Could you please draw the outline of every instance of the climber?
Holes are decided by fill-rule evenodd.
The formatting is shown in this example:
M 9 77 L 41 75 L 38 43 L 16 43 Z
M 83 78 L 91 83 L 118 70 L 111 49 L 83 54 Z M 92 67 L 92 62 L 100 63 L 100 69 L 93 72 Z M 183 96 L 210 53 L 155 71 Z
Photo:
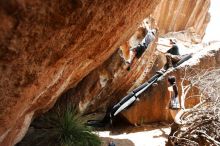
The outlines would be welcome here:
M 128 66 L 127 65 L 127 70 L 130 70 L 130 66 L 132 62 L 134 59 L 134 57 L 139 58 L 141 57 L 144 52 L 147 48 L 148 46 L 155 38 L 157 30 L 155 29 L 151 29 L 151 30 L 149 29 L 146 35 L 142 41 L 137 46 L 130 48 L 130 53 L 128 61 L 126 61 L 126 62 Z
M 164 45 L 167 46 L 171 47 L 168 51 L 167 50 L 165 54 L 166 58 L 166 63 L 163 68 L 159 71 L 156 72 L 159 73 L 164 73 L 168 68 L 173 67 L 176 63 L 182 59 L 182 58 L 179 52 L 179 48 L 176 43 L 176 40 L 170 39 L 169 42 L 170 40 L 170 45 Z
M 168 102 L 171 115 L 174 120 L 175 118 L 175 117 L 180 108 L 178 93 L 178 89 L 176 83 L 176 77 L 174 76 L 169 76 L 168 79 L 169 86 L 168 89 L 170 95 L 169 100 L 169 102 Z M 166 107 L 166 109 L 168 109 L 168 105 Z

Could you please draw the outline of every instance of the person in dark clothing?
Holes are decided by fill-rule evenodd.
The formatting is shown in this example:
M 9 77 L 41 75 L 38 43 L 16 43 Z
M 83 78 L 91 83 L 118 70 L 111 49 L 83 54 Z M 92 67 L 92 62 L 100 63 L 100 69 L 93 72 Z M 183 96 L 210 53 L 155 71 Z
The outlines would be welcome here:
M 176 42 L 171 39 L 170 40 L 170 44 L 173 46 L 166 52 L 165 56 L 166 54 L 166 59 L 167 61 L 165 65 L 164 66 L 164 70 L 166 70 L 170 67 L 174 67 L 172 66 L 177 63 L 177 62 L 181 60 L 181 56 L 179 52 L 179 48 L 176 43 Z
M 163 68 L 159 71 L 157 71 L 157 73 L 162 74 L 167 70 L 168 70 L 168 68 L 172 67 L 178 62 L 182 59 L 182 58 L 179 52 L 179 48 L 174 40 L 170 39 L 169 42 L 170 40 L 170 44 L 169 46 L 171 47 L 168 51 L 167 50 L 165 54 L 166 58 L 166 62 Z M 169 45 L 166 45 L 164 46 L 168 46 Z
M 136 55 L 137 59 L 138 57 L 139 59 L 147 48 L 150 43 L 155 39 L 156 31 L 155 29 L 151 29 L 153 30 L 148 30 L 148 33 L 147 34 L 140 44 L 135 48 Z
M 110 142 L 109 142 L 108 146 L 116 146 L 114 142 L 112 141 Z
M 130 48 L 130 57 L 126 63 L 128 64 L 128 68 L 126 69 L 128 70 L 130 69 L 130 65 L 134 59 L 136 56 L 136 58 L 140 58 L 148 47 L 148 46 L 155 38 L 157 30 L 155 29 L 151 29 L 150 31 L 149 29 L 145 37 L 144 38 L 136 47 Z

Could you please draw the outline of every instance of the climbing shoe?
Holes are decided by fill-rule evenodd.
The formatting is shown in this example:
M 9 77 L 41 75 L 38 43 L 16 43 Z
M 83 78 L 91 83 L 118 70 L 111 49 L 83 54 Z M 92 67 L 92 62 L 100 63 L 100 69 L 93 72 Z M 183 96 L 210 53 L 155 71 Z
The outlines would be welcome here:
M 126 63 L 124 67 L 124 69 L 127 69 L 125 70 L 130 71 L 131 67 L 130 68 L 131 64 L 129 61 L 124 62 Z
M 129 65 L 126 70 L 129 71 L 130 71 L 131 67 Z

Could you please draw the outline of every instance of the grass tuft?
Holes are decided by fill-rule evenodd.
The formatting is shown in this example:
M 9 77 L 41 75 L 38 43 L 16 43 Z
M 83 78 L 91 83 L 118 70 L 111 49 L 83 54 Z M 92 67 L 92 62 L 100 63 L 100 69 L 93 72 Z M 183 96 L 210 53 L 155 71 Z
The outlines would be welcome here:
M 92 133 L 92 129 L 89 127 L 85 126 L 83 121 L 82 119 L 77 113 L 74 107 L 69 105 L 63 108 L 58 107 L 54 110 L 47 113 L 43 115 L 32 123 L 32 129 L 30 129 L 28 134 L 25 137 L 18 145 L 19 146 L 27 145 L 38 146 L 100 146 L 101 142 L 99 138 L 96 134 Z

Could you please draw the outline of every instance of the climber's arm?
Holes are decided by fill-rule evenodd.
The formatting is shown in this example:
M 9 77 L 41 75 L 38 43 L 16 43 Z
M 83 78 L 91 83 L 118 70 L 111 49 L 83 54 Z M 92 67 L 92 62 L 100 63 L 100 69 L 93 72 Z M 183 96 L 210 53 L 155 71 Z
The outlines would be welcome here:
M 154 42 L 158 45 L 161 45 L 167 47 L 172 47 L 172 45 L 163 44 L 158 42 Z

